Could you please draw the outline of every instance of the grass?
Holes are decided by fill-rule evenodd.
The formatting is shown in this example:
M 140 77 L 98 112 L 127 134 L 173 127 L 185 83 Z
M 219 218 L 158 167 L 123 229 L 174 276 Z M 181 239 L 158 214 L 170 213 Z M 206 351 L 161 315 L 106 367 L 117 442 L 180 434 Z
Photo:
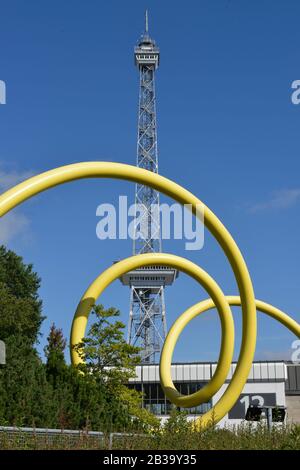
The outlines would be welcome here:
M 270 433 L 264 424 L 255 425 L 248 423 L 238 426 L 234 429 L 224 429 L 212 428 L 202 432 L 195 432 L 188 423 L 184 422 L 184 427 L 168 425 L 163 429 L 144 436 L 116 436 L 113 440 L 112 449 L 133 450 L 141 449 L 146 450 L 229 450 L 267 450 L 271 449 L 282 450 L 300 450 L 300 425 L 274 427 Z M 102 438 L 87 435 L 71 436 L 64 434 L 54 435 L 46 434 L 42 436 L 34 433 L 25 433 L 21 431 L 13 432 L 0 431 L 0 449 L 28 449 L 54 449 L 77 449 L 109 449 L 109 435 Z

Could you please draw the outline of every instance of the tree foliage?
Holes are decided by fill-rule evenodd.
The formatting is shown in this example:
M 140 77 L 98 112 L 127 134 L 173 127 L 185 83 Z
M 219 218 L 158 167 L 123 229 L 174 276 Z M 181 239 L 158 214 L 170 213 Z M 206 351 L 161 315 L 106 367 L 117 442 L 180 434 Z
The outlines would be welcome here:
M 18 256 L 10 250 L 6 250 L 4 246 L 0 246 L 0 334 L 3 341 L 13 336 L 21 336 L 26 342 L 32 346 L 38 341 L 38 337 L 43 319 L 42 312 L 42 302 L 38 294 L 38 290 L 40 286 L 40 279 L 34 271 L 31 264 L 24 264 L 22 258 Z
M 0 339 L 6 343 L 6 365 L 0 365 L 0 424 L 52 428 L 90 429 L 104 431 L 145 429 L 158 424 L 156 418 L 141 407 L 141 394 L 127 387 L 128 380 L 134 376 L 134 369 L 139 362 L 138 349 L 127 344 L 124 338 L 124 325 L 119 319 L 119 313 L 115 308 L 104 309 L 102 305 L 95 306 L 93 310 L 96 321 L 91 326 L 87 336 L 77 348 L 86 361 L 86 365 L 76 368 L 66 363 L 64 354 L 67 343 L 61 330 L 52 323 L 44 350 L 46 362 L 42 361 L 36 350 L 44 317 L 42 313 L 42 303 L 38 292 L 41 281 L 31 264 L 25 264 L 20 256 L 2 246 L 0 250 Z
M 96 305 L 91 313 L 97 318 L 90 328 L 87 337 L 83 338 L 82 342 L 74 347 L 84 361 L 79 367 L 82 372 L 93 380 L 97 387 L 102 388 L 105 392 L 106 400 L 109 404 L 109 414 L 111 421 L 119 427 L 133 427 L 138 424 L 144 429 L 150 426 L 157 425 L 157 419 L 150 413 L 141 407 L 142 399 L 142 395 L 134 389 L 128 387 L 128 381 L 135 376 L 135 367 L 140 363 L 139 348 L 132 346 L 125 341 L 123 333 L 125 326 L 118 318 L 121 314 L 118 310 L 112 307 L 106 310 L 104 309 L 103 305 Z

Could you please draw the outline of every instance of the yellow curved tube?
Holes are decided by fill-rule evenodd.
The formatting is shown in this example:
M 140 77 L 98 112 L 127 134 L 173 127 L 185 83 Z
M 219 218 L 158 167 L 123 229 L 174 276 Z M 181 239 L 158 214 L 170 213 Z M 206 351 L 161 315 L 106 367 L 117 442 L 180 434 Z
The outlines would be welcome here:
M 202 269 L 187 259 L 164 253 L 154 253 L 135 256 L 120 261 L 109 268 L 96 278 L 83 295 L 74 316 L 71 332 L 71 345 L 78 344 L 84 336 L 89 314 L 97 299 L 110 284 L 125 273 L 143 266 L 156 265 L 166 265 L 181 270 L 195 279 L 210 293 L 210 298 L 197 303 L 189 308 L 175 320 L 165 340 L 161 355 L 160 372 L 161 384 L 168 399 L 177 406 L 191 408 L 209 401 L 225 382 L 232 361 L 234 338 L 234 326 L 231 312 L 228 306 L 241 306 L 241 300 L 239 296 L 225 296 L 212 278 Z M 185 326 L 197 316 L 213 308 L 217 308 L 220 317 L 222 337 L 219 357 L 216 370 L 211 381 L 195 393 L 188 395 L 183 395 L 178 392 L 171 378 L 171 367 L 173 353 L 178 339 Z M 255 300 L 256 308 L 280 322 L 300 338 L 300 325 L 285 313 L 273 306 L 260 300 Z M 73 364 L 79 364 L 84 361 L 71 346 L 71 355 Z M 205 414 L 194 423 L 196 429 L 208 424 Z M 209 412 L 214 414 L 215 407 Z
M 143 266 L 156 265 L 163 265 L 172 267 L 180 270 L 191 276 L 205 288 L 213 300 L 213 305 L 216 306 L 220 317 L 222 332 L 221 346 L 218 365 L 212 380 L 200 390 L 190 396 L 190 398 L 180 395 L 174 386 L 171 377 L 171 357 L 161 360 L 164 365 L 161 369 L 161 381 L 166 394 L 171 401 L 179 406 L 196 406 L 201 403 L 207 402 L 222 386 L 228 374 L 232 360 L 234 348 L 234 324 L 232 314 L 227 300 L 222 291 L 212 277 L 197 265 L 186 259 L 171 254 L 161 253 L 152 253 L 129 257 L 116 263 L 103 272 L 88 288 L 82 297 L 76 310 L 71 330 L 71 356 L 73 365 L 77 365 L 84 361 L 73 347 L 84 338 L 89 314 L 97 299 L 109 284 L 127 272 Z M 182 330 L 186 324 L 182 319 L 185 314 L 190 314 L 190 308 L 176 321 L 177 332 Z M 178 336 L 172 327 L 168 336 L 174 347 Z M 190 404 L 185 405 L 186 401 Z
M 0 217 L 25 200 L 45 190 L 60 184 L 83 178 L 102 177 L 109 177 L 123 179 L 150 186 L 183 204 L 191 204 L 193 213 L 197 216 L 197 207 L 203 203 L 191 193 L 174 182 L 155 173 L 137 167 L 111 162 L 83 162 L 51 170 L 29 179 L 9 190 L 0 197 Z M 254 356 L 256 341 L 256 316 L 255 301 L 252 283 L 246 264 L 239 249 L 228 231 L 216 216 L 204 205 L 204 221 L 205 225 L 219 243 L 226 255 L 232 267 L 237 283 L 242 303 L 243 323 L 243 328 L 241 348 L 236 369 L 230 384 L 226 391 L 214 408 L 214 414 L 207 413 L 202 421 L 204 426 L 210 424 L 212 417 L 216 423 L 231 409 L 246 383 Z M 165 369 L 166 364 L 161 360 L 160 367 L 161 371 Z
M 164 343 L 161 358 L 164 363 L 171 364 L 174 349 L 179 336 L 187 324 L 197 316 L 207 311 L 216 307 L 213 299 L 206 299 L 192 306 L 176 319 L 168 333 Z M 197 406 L 204 402 L 193 398 L 199 393 L 186 396 L 180 395 L 176 389 L 173 382 L 170 377 L 166 378 L 165 369 L 161 373 L 161 384 L 169 400 L 178 406 L 185 407 L 192 407 Z M 300 338 L 300 324 L 283 312 L 272 305 L 257 299 L 255 301 L 257 310 L 263 312 L 281 323 L 293 333 Z M 241 300 L 239 296 L 226 296 L 227 301 L 230 306 L 241 306 Z M 203 417 L 196 420 L 195 425 L 196 429 L 205 424 L 205 414 Z M 207 401 L 213 396 L 209 396 Z
M 109 177 L 131 181 L 149 186 L 171 197 L 182 204 L 191 204 L 192 212 L 197 216 L 197 207 L 204 204 L 191 193 L 174 182 L 155 173 L 132 166 L 109 162 L 85 162 L 66 166 L 51 170 L 29 179 L 9 190 L 0 197 L 0 217 L 29 198 L 45 190 L 60 184 L 83 178 L 104 177 Z M 240 301 L 242 308 L 243 327 L 241 348 L 236 369 L 231 381 L 225 392 L 214 408 L 196 421 L 204 427 L 210 424 L 212 419 L 217 422 L 227 413 L 234 404 L 243 388 L 248 376 L 254 356 L 256 341 L 256 310 L 255 299 L 251 280 L 247 267 L 240 251 L 230 234 L 221 222 L 208 208 L 204 205 L 204 221 L 205 225 L 219 243 L 231 264 L 237 283 L 240 295 Z M 160 372 L 162 381 L 166 386 L 166 393 L 172 395 L 173 400 L 181 400 L 176 391 L 168 390 L 170 383 L 170 375 L 168 370 L 170 363 L 170 343 L 169 340 L 163 349 L 160 365 Z M 228 316 L 228 302 L 215 283 L 212 291 L 208 290 L 216 303 L 222 323 Z M 78 340 L 83 330 L 81 324 L 82 318 L 78 315 L 74 328 L 74 338 Z M 139 255 L 135 257 L 137 265 L 142 266 L 145 260 Z M 125 260 L 124 268 L 130 269 L 132 257 Z M 227 358 L 219 371 L 220 376 L 224 374 Z M 204 275 L 201 279 L 202 283 L 208 282 L 208 278 Z M 222 340 L 226 345 L 225 336 Z M 87 297 L 87 304 L 91 299 Z M 223 353 L 221 344 L 221 353 Z

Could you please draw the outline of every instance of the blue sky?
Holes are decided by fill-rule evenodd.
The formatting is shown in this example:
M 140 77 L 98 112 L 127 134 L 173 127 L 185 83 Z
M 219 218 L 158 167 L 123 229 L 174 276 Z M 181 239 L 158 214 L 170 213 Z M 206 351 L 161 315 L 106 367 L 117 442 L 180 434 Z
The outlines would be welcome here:
M 300 107 L 291 103 L 291 83 L 300 78 L 299 43 L 300 2 L 263 0 L 247 1 L 117 1 L 9 1 L 1 1 L 0 58 L 0 77 L 7 85 L 7 105 L 0 105 L 0 191 L 29 176 L 68 163 L 92 160 L 107 160 L 135 164 L 138 90 L 138 73 L 133 64 L 133 49 L 143 30 L 144 8 L 149 7 L 150 32 L 161 48 L 161 64 L 157 74 L 157 95 L 159 162 L 160 172 L 192 191 L 214 211 L 232 233 L 247 261 L 254 285 L 256 297 L 276 305 L 299 320 L 300 240 L 300 158 Z M 2 241 L 34 265 L 42 279 L 41 295 L 46 316 L 39 351 L 43 348 L 50 325 L 53 321 L 68 335 L 74 311 L 82 294 L 93 279 L 116 259 L 130 255 L 133 247 L 130 240 L 99 241 L 96 237 L 96 207 L 103 202 L 116 203 L 119 194 L 128 195 L 133 202 L 134 184 L 108 180 L 78 181 L 52 190 L 24 203 L 1 221 Z M 184 331 L 176 348 L 174 360 L 208 361 L 216 359 L 219 351 L 220 329 L 217 312 L 210 312 L 195 320 Z M 163 249 L 192 259 L 213 275 L 226 294 L 236 294 L 237 290 L 229 265 L 213 238 L 207 233 L 202 251 L 184 251 L 184 241 L 165 241 Z M 279 324 L 259 313 L 257 359 L 289 358 L 294 337 Z M 194 281 L 182 275 L 166 293 L 168 325 L 189 306 L 207 295 Z M 125 324 L 128 318 L 129 292 L 116 281 L 102 296 L 101 303 L 120 308 Z M 237 352 L 240 339 L 241 317 L 237 308 L 234 312 L 237 330 Z

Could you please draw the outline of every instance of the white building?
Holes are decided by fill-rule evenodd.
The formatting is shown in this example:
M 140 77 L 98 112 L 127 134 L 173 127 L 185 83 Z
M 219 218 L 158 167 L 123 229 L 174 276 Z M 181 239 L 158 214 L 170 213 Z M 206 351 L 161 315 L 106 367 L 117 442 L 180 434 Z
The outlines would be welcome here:
M 257 362 L 253 363 L 248 379 L 240 396 L 233 408 L 220 422 L 219 426 L 238 424 L 244 421 L 247 408 L 251 405 L 287 406 L 287 415 L 288 421 L 300 422 L 300 364 L 296 365 L 280 361 L 272 362 Z M 141 365 L 136 368 L 136 378 L 130 380 L 130 385 L 144 393 L 143 406 L 164 420 L 168 418 L 172 405 L 166 398 L 160 385 L 159 374 L 159 365 Z M 217 365 L 216 363 L 177 363 L 172 365 L 171 375 L 174 383 L 179 392 L 186 395 L 193 393 L 211 380 Z M 225 383 L 210 402 L 188 410 L 188 415 L 191 420 L 208 411 L 216 403 L 227 387 L 235 370 L 236 364 L 232 364 L 231 370 Z

